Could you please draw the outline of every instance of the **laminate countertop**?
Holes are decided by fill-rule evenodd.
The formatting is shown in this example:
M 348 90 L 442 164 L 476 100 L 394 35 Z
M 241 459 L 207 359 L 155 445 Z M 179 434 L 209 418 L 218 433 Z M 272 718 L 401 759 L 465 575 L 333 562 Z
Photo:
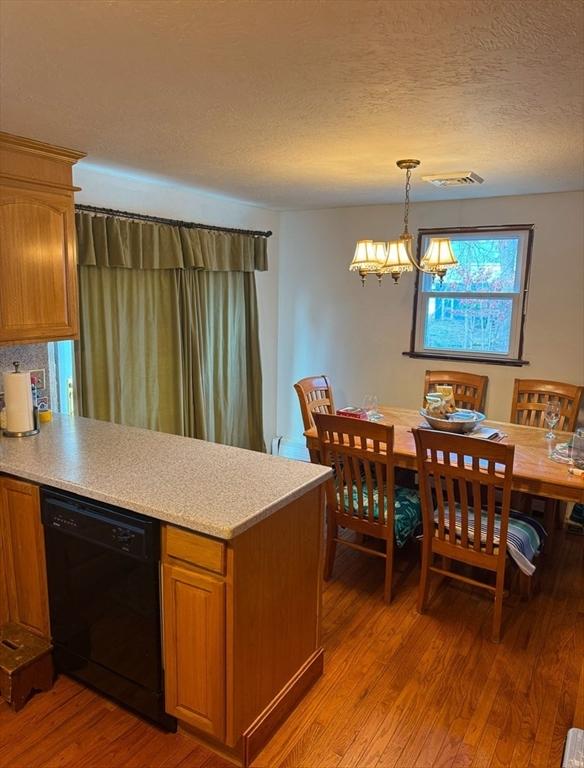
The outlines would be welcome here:
M 327 480 L 331 470 L 316 465 L 194 439 L 91 419 L 54 414 L 52 422 L 41 424 L 40 435 L 23 438 L 0 437 L 0 472 L 107 503 L 225 540 L 231 539 L 284 506 Z

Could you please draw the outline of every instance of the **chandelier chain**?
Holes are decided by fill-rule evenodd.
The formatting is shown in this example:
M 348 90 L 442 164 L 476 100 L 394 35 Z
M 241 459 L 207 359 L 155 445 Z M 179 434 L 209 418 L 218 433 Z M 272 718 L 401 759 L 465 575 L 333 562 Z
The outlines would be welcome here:
M 404 211 L 404 235 L 408 235 L 409 233 L 408 227 L 409 217 L 410 198 L 411 180 L 411 170 L 409 167 L 406 171 L 405 198 Z

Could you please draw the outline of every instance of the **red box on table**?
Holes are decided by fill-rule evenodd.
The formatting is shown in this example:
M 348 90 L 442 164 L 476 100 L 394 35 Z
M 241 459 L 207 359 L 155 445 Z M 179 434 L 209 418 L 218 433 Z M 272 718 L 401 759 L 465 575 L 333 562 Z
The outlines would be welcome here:
M 350 407 L 345 407 L 336 411 L 336 415 L 341 416 L 362 420 L 367 420 L 368 418 L 367 411 L 362 408 Z

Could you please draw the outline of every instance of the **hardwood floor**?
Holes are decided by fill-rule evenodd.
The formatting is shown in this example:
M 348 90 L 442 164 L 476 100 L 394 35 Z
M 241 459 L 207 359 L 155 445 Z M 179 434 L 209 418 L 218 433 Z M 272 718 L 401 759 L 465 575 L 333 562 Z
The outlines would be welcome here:
M 391 606 L 382 603 L 383 563 L 354 551 L 341 550 L 324 595 L 324 642 L 326 654 L 325 674 L 254 762 L 255 768 L 345 768 L 350 766 L 416 768 L 503 768 L 555 768 L 560 765 L 566 730 L 573 725 L 584 726 L 584 539 L 558 536 L 555 550 L 542 571 L 542 591 L 528 604 L 512 595 L 504 609 L 503 642 L 497 646 L 490 642 L 491 599 L 456 584 L 441 587 L 424 617 L 414 611 L 418 570 L 412 566 L 401 574 Z M 9 768 L 227 768 L 228 763 L 200 747 L 184 734 L 165 734 L 62 676 L 51 692 L 37 695 L 16 715 L 4 704 L 0 704 L 0 766 Z

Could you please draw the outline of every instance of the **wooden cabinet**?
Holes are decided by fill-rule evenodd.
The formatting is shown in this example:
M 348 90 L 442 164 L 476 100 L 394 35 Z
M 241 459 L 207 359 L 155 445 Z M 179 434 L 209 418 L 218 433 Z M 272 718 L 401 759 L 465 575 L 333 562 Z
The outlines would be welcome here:
M 188 724 L 218 739 L 223 740 L 225 731 L 225 583 L 219 578 L 164 563 L 163 568 L 163 605 L 166 706 L 168 712 Z
M 78 336 L 76 252 L 72 166 L 83 154 L 0 132 L 0 345 L 74 338 Z
M 40 635 L 50 637 L 50 632 L 44 540 L 41 520 L 39 486 L 0 475 L 0 622 L 15 622 Z
M 166 708 L 183 726 L 210 746 L 247 767 L 323 670 L 323 650 L 320 642 L 322 530 L 324 506 L 324 486 L 315 487 L 227 542 L 171 525 L 162 526 L 162 602 Z

